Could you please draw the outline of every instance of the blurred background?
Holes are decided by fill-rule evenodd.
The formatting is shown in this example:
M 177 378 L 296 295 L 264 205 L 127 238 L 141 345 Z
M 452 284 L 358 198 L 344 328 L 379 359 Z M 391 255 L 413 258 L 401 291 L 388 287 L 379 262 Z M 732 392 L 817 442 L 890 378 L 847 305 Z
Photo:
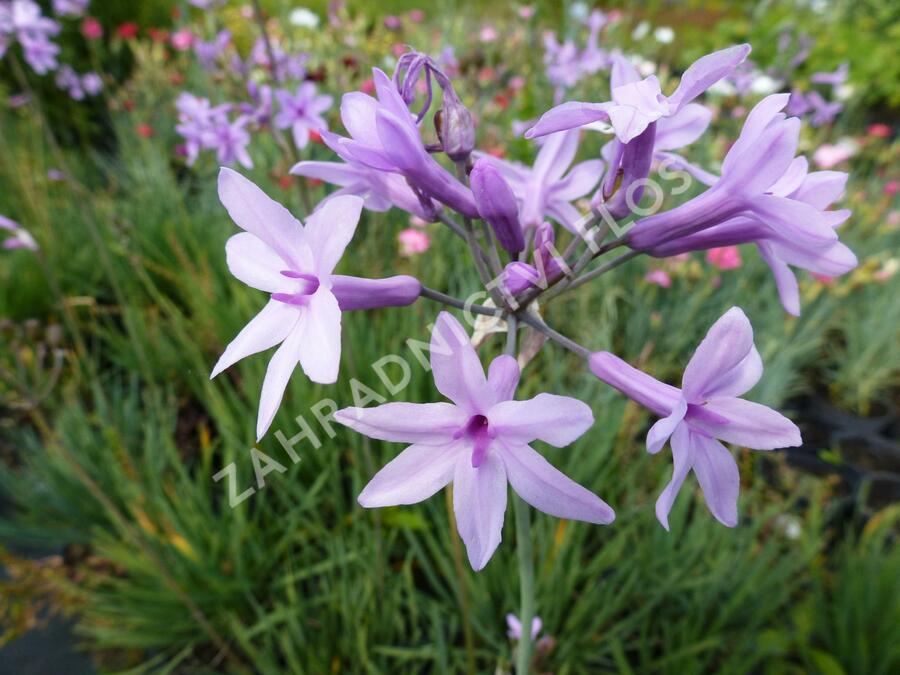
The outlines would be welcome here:
M 706 329 L 730 306 L 740 305 L 750 318 L 767 371 L 749 398 L 778 407 L 802 427 L 805 446 L 771 454 L 736 450 L 742 478 L 739 527 L 728 530 L 711 518 L 691 480 L 673 509 L 671 534 L 656 523 L 652 503 L 671 475 L 667 455 L 647 456 L 643 439 L 653 418 L 592 377 L 575 358 L 548 344 L 523 373 L 520 397 L 543 390 L 575 396 L 591 404 L 597 423 L 568 449 L 539 448 L 554 464 L 616 506 L 617 523 L 605 529 L 536 515 L 537 611 L 543 621 L 539 672 L 888 674 L 900 671 L 900 417 L 900 281 L 899 4 L 885 0 L 726 2 L 364 2 L 189 2 L 39 2 L 59 27 L 57 64 L 41 74 L 40 59 L 0 25 L 0 211 L 7 220 L 0 272 L 0 672 L 344 673 L 510 672 L 512 648 L 504 617 L 517 608 L 515 547 L 505 544 L 480 574 L 464 563 L 444 493 L 413 507 L 367 511 L 355 504 L 363 484 L 401 447 L 318 425 L 310 407 L 324 397 L 351 406 L 350 377 L 393 399 L 371 364 L 386 354 L 409 355 L 406 339 L 425 340 L 436 304 L 345 314 L 341 381 L 323 388 L 295 374 L 271 433 L 255 447 L 282 465 L 258 483 L 251 454 L 265 356 L 246 359 L 211 383 L 207 376 L 223 348 L 262 304 L 261 294 L 232 279 L 225 266 L 224 241 L 236 230 L 215 195 L 219 163 L 231 163 L 298 215 L 334 188 L 288 174 L 296 159 L 334 159 L 317 138 L 298 153 L 273 126 L 260 90 L 274 77 L 314 83 L 336 100 L 324 117 L 340 132 L 339 95 L 371 88 L 371 67 L 390 71 L 408 45 L 437 57 L 477 120 L 479 149 L 530 164 L 536 149 L 520 130 L 559 100 L 607 100 L 609 70 L 590 59 L 619 49 L 670 90 L 685 67 L 705 53 L 744 41 L 753 45 L 752 61 L 703 100 L 714 112 L 712 127 L 687 153 L 692 160 L 715 171 L 752 105 L 771 92 L 790 91 L 793 113 L 805 120 L 801 149 L 813 167 L 851 173 L 840 207 L 854 210 L 840 237 L 859 255 L 860 267 L 839 279 L 799 273 L 803 312 L 797 319 L 784 313 L 769 271 L 750 246 L 661 260 L 639 259 L 547 308 L 547 320 L 586 346 L 613 351 L 661 379 L 674 383 Z M 460 272 L 458 243 L 443 230 L 397 211 L 366 213 L 339 271 L 368 276 L 411 274 L 460 298 L 479 288 L 476 275 Z M 232 132 L 253 163 L 204 147 L 194 153 L 184 132 L 184 92 L 227 108 Z M 437 400 L 429 375 L 417 368 L 398 400 Z M 236 493 L 253 490 L 232 509 L 228 482 L 213 477 L 233 461 Z M 292 462 L 283 445 L 303 429 L 299 414 L 317 434 L 292 445 L 302 461 Z M 601 137 L 590 133 L 578 159 L 597 157 Z M 260 39 L 264 28 L 278 51 L 274 68 Z M 484 360 L 503 349 L 498 340 L 482 348 Z

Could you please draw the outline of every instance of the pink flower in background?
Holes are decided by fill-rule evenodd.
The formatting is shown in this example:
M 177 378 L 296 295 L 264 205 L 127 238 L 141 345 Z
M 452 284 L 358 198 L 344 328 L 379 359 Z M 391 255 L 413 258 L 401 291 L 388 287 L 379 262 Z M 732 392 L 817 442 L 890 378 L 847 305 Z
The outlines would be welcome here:
M 891 134 L 891 126 L 881 123 L 873 123 L 868 127 L 867 132 L 869 136 L 880 138 L 889 138 Z
M 532 18 L 535 14 L 535 10 L 534 6 L 527 5 L 523 5 L 518 9 L 517 13 L 520 19 L 524 20 L 528 20 Z
M 884 184 L 883 193 L 889 196 L 893 196 L 900 192 L 900 181 L 895 180 L 891 180 Z
M 829 169 L 852 158 L 858 152 L 858 144 L 853 140 L 849 138 L 844 138 L 839 140 L 836 144 L 823 144 L 814 152 L 813 157 L 814 162 L 824 169 Z
M 542 393 L 526 401 L 512 400 L 521 374 L 515 358 L 505 354 L 492 360 L 487 377 L 465 330 L 449 312 L 442 312 L 435 323 L 430 346 L 431 371 L 438 391 L 453 402 L 419 404 L 396 402 L 370 408 L 350 407 L 336 412 L 334 420 L 374 439 L 411 444 L 375 475 L 359 495 L 358 502 L 367 509 L 422 502 L 452 482 L 456 526 L 465 544 L 470 564 L 477 571 L 485 566 L 500 543 L 507 502 L 508 483 L 526 503 L 553 516 L 599 524 L 611 524 L 616 514 L 602 499 L 561 473 L 529 445 L 538 439 L 557 447 L 565 447 L 583 434 L 593 423 L 591 407 L 573 398 Z
M 413 255 L 427 251 L 430 246 L 430 239 L 427 233 L 419 229 L 411 228 L 407 228 L 398 233 L 398 239 L 400 246 L 400 254 L 405 257 L 409 257 Z
M 412 23 L 420 23 L 425 20 L 425 15 L 423 11 L 419 9 L 413 9 L 409 11 L 408 16 Z
M 398 16 L 394 15 L 390 15 L 385 17 L 383 21 L 384 26 L 390 30 L 398 30 L 402 28 L 402 19 Z
M 86 17 L 81 24 L 81 31 L 84 37 L 89 40 L 95 40 L 101 38 L 103 35 L 103 30 L 102 26 L 98 20 L 92 17 Z
M 496 41 L 498 37 L 498 33 L 494 27 L 490 25 L 485 25 L 481 30 L 479 34 L 480 40 L 483 42 L 488 43 Z
M 644 281 L 657 285 L 663 288 L 670 288 L 672 284 L 671 278 L 665 270 L 657 268 L 647 273 L 644 277 Z
M 174 32 L 171 36 L 171 44 L 174 49 L 178 51 L 186 51 L 190 49 L 194 41 L 194 37 L 191 31 L 187 29 L 181 29 Z
M 835 277 L 822 274 L 814 272 L 811 272 L 811 276 L 817 280 L 817 281 L 826 286 L 833 286 L 836 280 Z
M 707 251 L 706 258 L 707 262 L 722 270 L 728 270 L 740 268 L 742 264 L 742 260 L 740 252 L 737 246 L 727 246 L 712 248 Z

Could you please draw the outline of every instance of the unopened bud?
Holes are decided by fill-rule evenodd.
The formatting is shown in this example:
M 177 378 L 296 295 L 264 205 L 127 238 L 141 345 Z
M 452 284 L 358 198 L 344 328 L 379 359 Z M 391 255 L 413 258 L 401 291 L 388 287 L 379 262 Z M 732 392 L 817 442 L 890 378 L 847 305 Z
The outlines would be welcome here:
M 445 153 L 455 162 L 462 161 L 466 159 L 475 147 L 475 125 L 471 114 L 451 90 L 445 88 L 443 105 L 434 118 L 436 131 Z
M 524 238 L 518 215 L 518 206 L 512 190 L 497 169 L 490 164 L 489 160 L 482 158 L 476 162 L 470 174 L 470 185 L 479 214 L 492 228 L 501 246 L 510 253 L 517 253 L 523 250 L 525 246 Z

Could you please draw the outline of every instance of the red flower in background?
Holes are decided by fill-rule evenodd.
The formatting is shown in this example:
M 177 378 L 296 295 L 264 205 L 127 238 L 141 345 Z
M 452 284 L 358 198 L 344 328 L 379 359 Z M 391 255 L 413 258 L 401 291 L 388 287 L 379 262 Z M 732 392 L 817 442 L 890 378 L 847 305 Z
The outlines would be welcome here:
M 81 31 L 85 38 L 91 40 L 95 40 L 101 38 L 103 35 L 103 29 L 99 21 L 92 17 L 86 17 L 82 23 L 81 27 Z
M 116 29 L 116 35 L 122 39 L 134 39 L 138 34 L 139 28 L 136 22 L 125 22 Z
M 154 130 L 150 125 L 146 124 L 141 124 L 137 126 L 137 132 L 141 137 L 146 138 L 151 138 L 154 134 Z

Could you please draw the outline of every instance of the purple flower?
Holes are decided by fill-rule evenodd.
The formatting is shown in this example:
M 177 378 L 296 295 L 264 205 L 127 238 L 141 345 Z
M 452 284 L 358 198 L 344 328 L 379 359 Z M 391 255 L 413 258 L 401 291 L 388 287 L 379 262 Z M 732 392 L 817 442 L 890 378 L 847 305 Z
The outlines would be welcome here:
M 571 202 L 584 196 L 594 189 L 602 174 L 604 163 L 600 160 L 590 160 L 580 163 L 569 169 L 578 149 L 579 131 L 573 130 L 549 136 L 541 147 L 532 168 L 486 155 L 480 155 L 500 172 L 512 189 L 520 205 L 520 220 L 524 228 L 536 227 L 547 217 L 551 217 L 569 230 L 574 232 L 581 215 Z
M 811 75 L 810 82 L 818 84 L 825 84 L 833 86 L 840 86 L 846 82 L 849 74 L 849 63 L 843 62 L 833 72 L 816 72 Z
M 521 622 L 518 617 L 511 613 L 507 613 L 506 619 L 508 630 L 507 635 L 514 640 L 521 640 L 522 634 L 522 627 Z M 534 615 L 531 625 L 531 640 L 536 639 L 542 628 L 542 621 L 540 617 Z
M 260 85 L 252 80 L 248 80 L 247 85 L 247 89 L 250 102 L 241 104 L 240 108 L 243 114 L 251 119 L 254 124 L 262 126 L 268 124 L 272 114 L 274 97 L 272 87 L 266 84 Z
M 477 219 L 478 213 L 471 192 L 457 180 L 428 153 L 421 140 L 416 122 L 393 82 L 377 67 L 372 73 L 378 99 L 359 92 L 351 92 L 343 96 L 341 106 L 342 122 L 352 138 L 336 137 L 343 157 L 351 157 L 357 162 L 377 171 L 386 171 L 401 174 L 422 193 L 444 203 L 465 216 Z
M 56 74 L 55 81 L 58 87 L 68 92 L 69 96 L 75 100 L 82 100 L 85 95 L 81 79 L 71 66 L 64 64 L 59 69 Z
M 696 250 L 754 242 L 760 254 L 772 270 L 783 307 L 789 313 L 796 316 L 800 314 L 799 288 L 791 266 L 797 267 L 830 277 L 840 276 L 856 267 L 858 263 L 856 256 L 847 246 L 838 241 L 819 241 L 795 237 L 779 228 L 771 227 L 752 216 L 739 215 L 718 225 L 670 242 L 649 252 L 654 256 L 665 257 Z M 770 194 L 797 201 L 823 211 L 843 194 L 847 178 L 847 173 L 832 171 L 808 172 L 808 163 L 804 157 L 797 157 L 780 181 L 770 188 Z M 827 212 L 832 215 L 831 226 L 836 228 L 851 214 L 848 210 Z
M 470 174 L 470 185 L 481 217 L 490 225 L 502 247 L 510 253 L 517 253 L 526 248 L 522 228 L 519 222 L 517 202 L 512 190 L 497 170 L 486 159 L 482 158 L 476 162 Z
M 695 62 L 685 71 L 676 90 L 668 97 L 662 94 L 658 79 L 654 76 L 616 86 L 612 91 L 612 101 L 604 103 L 567 102 L 552 109 L 544 114 L 533 128 L 526 133 L 527 139 L 583 126 L 600 121 L 611 123 L 618 139 L 623 143 L 627 143 L 642 133 L 650 125 L 659 120 L 676 114 L 686 105 L 732 71 L 745 60 L 750 51 L 750 45 L 743 44 L 706 55 Z
M 39 33 L 34 35 L 23 34 L 18 37 L 22 46 L 25 60 L 36 73 L 42 75 L 56 68 L 58 64 L 57 59 L 60 49 L 56 44 L 47 39 L 45 35 Z
M 673 209 L 641 219 L 626 235 L 627 243 L 634 249 L 648 251 L 679 238 L 720 224 L 740 214 L 753 216 L 755 220 L 802 246 L 823 247 L 838 241 L 834 227 L 846 219 L 847 213 L 825 211 L 809 203 L 777 195 L 796 177 L 794 157 L 799 138 L 800 122 L 795 118 L 786 119 L 781 111 L 787 103 L 789 94 L 778 94 L 767 97 L 758 103 L 748 116 L 740 136 L 729 151 L 723 163 L 722 176 L 711 189 Z
M 43 16 L 40 6 L 32 0 L 13 0 L 0 5 L 0 57 L 4 54 L 10 43 L 15 39 L 21 44 L 25 60 L 36 73 L 42 75 L 56 68 L 60 48 L 48 38 L 59 33 L 60 25 L 55 21 Z
M 254 184 L 236 172 L 223 167 L 219 176 L 219 197 L 232 219 L 245 231 L 230 238 L 226 245 L 227 263 L 232 274 L 249 286 L 270 293 L 270 301 L 230 343 L 213 369 L 211 378 L 244 357 L 281 345 L 270 361 L 263 384 L 257 423 L 258 440 L 266 433 L 276 413 L 288 382 L 298 362 L 311 381 L 331 384 L 337 378 L 341 349 L 341 310 L 409 304 L 419 296 L 419 282 L 411 277 L 372 280 L 333 275 L 333 271 L 354 233 L 362 206 L 362 200 L 354 196 L 344 196 L 328 200 L 308 218 L 305 226 Z
M 53 10 L 55 14 L 75 18 L 82 16 L 88 8 L 90 0 L 53 0 Z
M 94 96 L 100 93 L 103 88 L 103 82 L 101 77 L 95 72 L 88 72 L 82 77 L 81 84 L 85 93 L 90 96 Z
M 210 71 L 215 69 L 219 59 L 225 51 L 231 40 L 231 33 L 227 30 L 221 30 L 212 41 L 207 41 L 195 40 L 193 44 L 194 51 L 199 64 L 205 69 Z
M 202 9 L 210 9 L 214 8 L 218 6 L 224 5 L 227 0 L 187 0 L 189 4 L 195 7 Z
M 582 435 L 594 421 L 589 406 L 572 398 L 542 394 L 526 401 L 512 400 L 520 376 L 516 359 L 505 354 L 492 361 L 487 377 L 463 327 L 447 312 L 440 313 L 432 333 L 430 357 L 436 388 L 453 403 L 390 403 L 372 408 L 347 408 L 335 414 L 335 420 L 372 438 L 412 444 L 378 472 L 358 497 L 361 505 L 370 508 L 416 503 L 428 498 L 452 481 L 456 523 L 474 570 L 483 569 L 499 544 L 506 506 L 508 481 L 522 499 L 541 511 L 559 517 L 604 524 L 614 521 L 614 512 L 605 502 L 558 471 L 528 445 L 536 439 L 561 448 Z
M 809 123 L 816 127 L 831 123 L 843 109 L 843 104 L 839 102 L 832 102 L 826 101 L 822 95 L 817 91 L 813 91 L 807 94 L 807 102 L 812 108 L 813 113 Z
M 352 194 L 362 197 L 366 208 L 372 211 L 379 212 L 387 211 L 392 207 L 396 207 L 428 221 L 434 221 L 440 207 L 423 195 L 417 195 L 402 175 L 373 169 L 366 165 L 357 161 L 344 150 L 340 143 L 340 136 L 327 132 L 322 132 L 322 138 L 326 145 L 340 156 L 345 162 L 305 161 L 300 162 L 291 169 L 292 174 L 321 180 L 342 187 L 330 196 Z
M 239 117 L 232 121 L 221 121 L 207 131 L 204 141 L 206 146 L 216 151 L 218 163 L 227 165 L 237 162 L 246 168 L 253 168 L 253 162 L 247 149 L 251 138 L 246 128 L 250 120 L 245 117 Z
M 12 235 L 3 241 L 2 246 L 6 250 L 21 249 L 36 250 L 39 248 L 36 242 L 29 232 L 23 228 L 20 224 L 4 216 L 0 215 L 0 229 L 8 231 Z
M 278 129 L 291 129 L 296 146 L 301 149 L 308 145 L 311 129 L 320 132 L 327 129 L 327 122 L 321 117 L 322 113 L 332 106 L 333 98 L 328 95 L 317 95 L 315 83 L 307 81 L 300 85 L 295 95 L 286 90 L 275 90 L 275 96 L 278 101 L 280 110 L 273 121 Z
M 737 524 L 737 501 L 740 483 L 737 465 L 730 452 L 720 441 L 760 450 L 799 446 L 801 442 L 799 428 L 781 414 L 765 406 L 738 398 L 757 383 L 763 372 L 762 362 L 753 342 L 752 326 L 742 311 L 734 306 L 713 325 L 687 365 L 680 389 L 663 383 L 636 369 L 609 352 L 597 352 L 590 357 L 590 368 L 595 375 L 661 417 L 647 435 L 647 452 L 657 453 L 670 438 L 675 468 L 672 479 L 656 502 L 656 516 L 668 531 L 668 513 L 689 471 L 693 470 L 702 489 L 709 509 L 720 522 L 731 528 Z

